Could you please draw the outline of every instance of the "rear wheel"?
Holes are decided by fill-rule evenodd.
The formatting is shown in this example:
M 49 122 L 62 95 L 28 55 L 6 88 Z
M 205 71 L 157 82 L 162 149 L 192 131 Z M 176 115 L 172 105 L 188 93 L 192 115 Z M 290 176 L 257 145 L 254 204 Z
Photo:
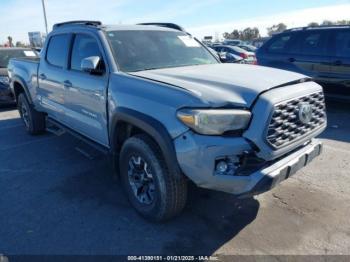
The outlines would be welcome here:
M 186 204 L 187 190 L 187 182 L 185 178 L 182 174 L 174 174 L 170 173 L 166 165 L 161 152 L 152 139 L 145 135 L 138 135 L 128 139 L 123 145 L 120 156 L 120 173 L 123 186 L 132 205 L 141 215 L 147 219 L 155 222 L 159 222 L 167 220 L 175 216 L 180 213 Z
M 35 110 L 33 106 L 29 103 L 27 98 L 25 94 L 21 93 L 18 97 L 18 109 L 22 120 L 28 133 L 32 135 L 36 135 L 44 132 L 45 130 L 45 115 L 42 113 Z

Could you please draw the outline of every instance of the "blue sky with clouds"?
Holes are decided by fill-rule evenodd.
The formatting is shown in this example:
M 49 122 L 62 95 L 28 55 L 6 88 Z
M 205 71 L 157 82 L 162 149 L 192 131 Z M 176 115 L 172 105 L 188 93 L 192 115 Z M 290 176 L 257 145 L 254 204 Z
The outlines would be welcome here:
M 248 1 L 240 0 L 175 0 L 171 1 L 159 0 L 46 0 L 48 20 L 50 29 L 54 23 L 67 20 L 82 19 L 97 19 L 108 24 L 125 23 L 123 24 L 150 21 L 168 21 L 180 24 L 199 37 L 215 34 L 221 36 L 223 32 L 234 28 L 238 29 L 256 24 L 263 33 L 268 25 L 277 22 L 286 22 L 290 27 L 297 26 L 316 20 L 321 21 L 325 19 L 341 19 L 350 18 L 350 0 L 252 0 Z M 12 35 L 15 40 L 27 41 L 27 31 L 44 31 L 44 27 L 42 11 L 41 0 L 0 0 L 0 42 L 4 42 L 7 35 Z

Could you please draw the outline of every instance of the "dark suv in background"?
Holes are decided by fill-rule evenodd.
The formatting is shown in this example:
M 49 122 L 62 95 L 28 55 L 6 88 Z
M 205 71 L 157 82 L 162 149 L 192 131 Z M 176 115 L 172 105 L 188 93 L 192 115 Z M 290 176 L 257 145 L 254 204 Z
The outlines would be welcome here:
M 9 60 L 12 58 L 16 58 L 27 57 L 37 58 L 38 57 L 38 53 L 28 48 L 1 48 L 0 46 L 0 106 L 5 105 L 13 104 L 15 101 L 13 94 L 10 89 L 10 85 L 7 68 Z
M 334 94 L 343 96 L 345 94 L 350 95 L 350 26 L 322 26 L 318 27 L 309 27 L 290 29 L 274 36 L 261 47 L 256 54 L 259 65 L 273 67 L 293 71 L 307 75 L 314 78 L 318 82 L 324 86 L 325 90 L 328 94 Z

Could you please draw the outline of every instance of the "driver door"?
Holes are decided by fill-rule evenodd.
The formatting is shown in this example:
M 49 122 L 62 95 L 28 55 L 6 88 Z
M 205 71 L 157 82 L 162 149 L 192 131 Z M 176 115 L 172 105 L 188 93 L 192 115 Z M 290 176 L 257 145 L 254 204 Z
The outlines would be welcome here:
M 91 34 L 75 34 L 72 45 L 68 70 L 64 83 L 65 91 L 66 121 L 69 126 L 79 133 L 103 145 L 108 146 L 107 111 L 106 113 L 107 86 L 109 77 L 101 50 L 103 50 L 99 42 L 98 38 Z M 93 74 L 85 72 L 81 69 L 82 60 L 93 56 L 98 56 L 101 60 L 99 65 L 102 71 L 101 74 Z

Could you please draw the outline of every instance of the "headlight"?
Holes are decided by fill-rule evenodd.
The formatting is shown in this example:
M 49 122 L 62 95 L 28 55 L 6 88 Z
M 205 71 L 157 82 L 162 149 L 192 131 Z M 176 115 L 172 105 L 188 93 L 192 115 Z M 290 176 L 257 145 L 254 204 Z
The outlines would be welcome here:
M 5 76 L 0 76 L 0 83 L 6 85 L 10 84 L 9 83 L 9 77 Z
M 186 109 L 178 111 L 177 116 L 183 123 L 198 133 L 208 135 L 221 135 L 228 131 L 241 130 L 247 128 L 251 117 L 251 113 L 249 111 L 236 109 Z

